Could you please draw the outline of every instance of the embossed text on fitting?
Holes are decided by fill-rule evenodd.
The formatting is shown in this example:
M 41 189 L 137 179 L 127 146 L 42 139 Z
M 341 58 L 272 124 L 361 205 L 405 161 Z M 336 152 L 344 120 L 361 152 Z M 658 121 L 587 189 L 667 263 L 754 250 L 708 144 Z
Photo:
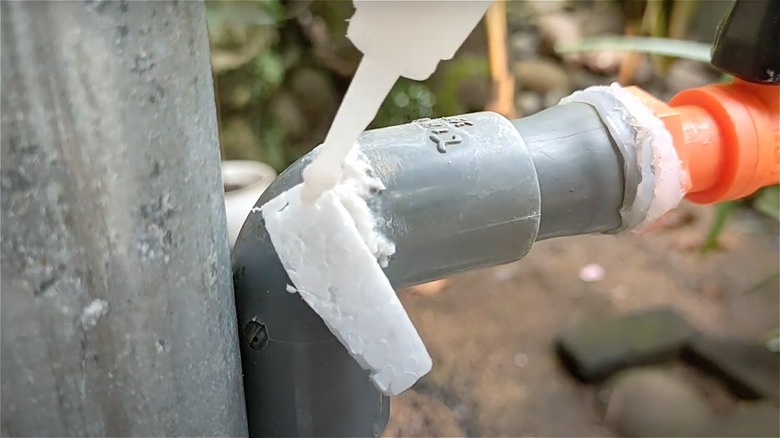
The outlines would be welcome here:
M 474 126 L 472 122 L 464 118 L 458 117 L 447 117 L 449 118 L 433 119 L 427 118 L 415 120 L 414 123 L 428 130 L 428 139 L 433 142 L 437 150 L 441 153 L 446 153 L 448 147 L 460 145 L 463 141 L 463 136 L 458 132 L 467 127 Z

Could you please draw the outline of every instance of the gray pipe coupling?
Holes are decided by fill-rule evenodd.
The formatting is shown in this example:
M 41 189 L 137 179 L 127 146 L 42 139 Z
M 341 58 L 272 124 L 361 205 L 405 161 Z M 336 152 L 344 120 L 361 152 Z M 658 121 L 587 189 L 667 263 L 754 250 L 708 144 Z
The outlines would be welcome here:
M 366 132 L 356 145 L 387 188 L 372 199 L 370 205 L 377 216 L 384 219 L 381 232 L 397 245 L 385 272 L 392 285 L 399 287 L 425 282 L 475 268 L 499 265 L 520 259 L 528 252 L 537 236 L 541 212 L 540 189 L 534 163 L 517 129 L 506 119 L 494 113 L 477 113 L 454 118 L 427 120 Z M 351 358 L 342 344 L 327 329 L 317 314 L 297 295 L 285 291 L 290 281 L 274 250 L 260 214 L 250 214 L 240 233 L 233 254 L 234 281 L 241 340 L 241 351 L 250 435 L 257 436 L 361 436 L 380 435 L 388 419 L 388 400 L 375 389 L 364 370 Z M 314 155 L 316 150 L 284 171 L 258 200 L 257 207 L 301 182 L 301 171 Z
M 452 118 L 419 120 L 409 124 L 367 132 L 360 138 L 360 148 L 371 162 L 379 178 L 388 188 L 373 200 L 372 209 L 385 220 L 383 233 L 395 243 L 396 251 L 385 272 L 393 284 L 398 286 L 421 283 L 468 270 L 507 263 L 522 258 L 530 249 L 537 236 L 541 213 L 540 189 L 533 161 L 517 129 L 505 118 L 494 113 L 482 112 Z

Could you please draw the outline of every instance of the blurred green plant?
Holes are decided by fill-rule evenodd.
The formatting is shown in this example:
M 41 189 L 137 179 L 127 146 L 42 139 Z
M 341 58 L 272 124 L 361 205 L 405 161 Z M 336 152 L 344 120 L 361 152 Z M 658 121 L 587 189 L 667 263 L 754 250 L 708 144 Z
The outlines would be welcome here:
M 464 52 L 457 55 L 451 60 L 441 63 L 432 77 L 427 82 L 436 97 L 434 112 L 439 116 L 451 115 L 483 110 L 490 95 L 491 81 L 488 60 L 484 53 L 472 53 Z
M 780 353 L 780 327 L 766 336 L 766 347 L 771 351 L 776 353 Z
M 345 37 L 348 19 L 353 13 L 352 1 L 269 0 L 237 1 L 208 0 L 206 4 L 220 129 L 220 143 L 224 159 L 250 159 L 264 161 L 280 171 L 323 139 L 360 58 L 360 53 Z M 489 92 L 489 78 L 485 56 L 480 51 L 479 56 L 464 57 L 460 54 L 428 81 L 418 82 L 401 79 L 393 88 L 381 107 L 371 128 L 403 123 L 414 119 L 466 112 L 483 108 L 479 97 Z
M 259 54 L 269 49 L 277 40 L 276 24 L 281 16 L 282 6 L 278 0 L 265 0 L 261 1 L 210 1 L 206 3 L 207 9 L 207 21 L 212 51 L 212 65 L 214 73 L 218 75 L 241 67 L 252 61 Z
M 400 79 L 392 89 L 379 111 L 371 126 L 375 128 L 405 123 L 415 119 L 435 117 L 434 110 L 436 99 L 434 95 L 425 83 L 413 81 L 405 79 Z
M 638 29 L 638 35 L 669 40 L 684 40 L 687 36 L 687 30 L 698 7 L 698 0 L 621 0 L 626 20 L 626 28 Z M 655 56 L 654 63 L 660 74 L 666 73 L 674 59 L 674 55 L 668 56 L 663 53 L 646 52 Z
M 763 189 L 756 198 L 753 205 L 756 210 L 761 213 L 776 220 L 780 221 L 780 185 L 775 185 Z
M 715 215 L 708 231 L 704 242 L 700 249 L 700 253 L 707 253 L 719 248 L 719 239 L 727 221 L 739 207 L 750 207 L 771 219 L 780 221 L 780 184 L 763 188 L 758 191 L 753 195 L 738 201 L 732 201 L 720 203 L 715 206 L 716 210 Z
M 490 94 L 490 73 L 485 53 L 459 52 L 453 59 L 441 63 L 434 74 L 428 79 L 421 82 L 401 78 L 392 89 L 379 111 L 371 127 L 379 127 L 403 123 L 420 118 L 434 118 L 483 110 Z
M 710 53 L 711 45 L 697 42 L 664 38 L 648 37 L 627 37 L 614 36 L 610 37 L 600 37 L 586 38 L 575 44 L 559 44 L 554 48 L 558 54 L 607 51 L 622 51 L 658 55 L 673 58 L 683 58 L 701 62 L 709 63 L 711 58 Z
M 253 97 L 256 99 L 264 99 L 269 97 L 282 83 L 285 77 L 287 68 L 282 57 L 278 54 L 272 51 L 266 51 L 254 57 L 252 66 L 253 74 L 258 79 L 252 82 Z
M 719 238 L 722 233 L 728 218 L 736 208 L 738 204 L 735 202 L 724 202 L 716 205 L 715 208 L 716 209 L 713 221 L 709 228 L 704 242 L 700 248 L 700 253 L 707 253 L 716 249 L 719 248 Z
M 284 7 L 280 0 L 258 0 L 254 1 L 206 1 L 207 18 L 220 128 L 220 142 L 224 159 L 236 158 L 262 160 L 277 168 L 286 164 L 279 160 L 279 142 L 278 128 L 267 127 L 277 135 L 266 134 L 267 129 L 257 130 L 254 121 L 267 118 L 263 116 L 265 104 L 284 80 L 286 71 L 284 60 L 274 48 L 279 42 L 279 24 L 284 15 Z

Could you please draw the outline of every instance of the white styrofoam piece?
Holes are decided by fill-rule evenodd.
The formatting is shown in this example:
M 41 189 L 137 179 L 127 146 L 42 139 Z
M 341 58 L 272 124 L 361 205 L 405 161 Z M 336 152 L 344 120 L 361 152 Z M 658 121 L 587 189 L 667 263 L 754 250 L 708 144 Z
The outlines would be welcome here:
M 363 222 L 369 207 L 359 208 L 355 205 L 361 197 L 349 197 L 345 193 L 358 193 L 362 186 L 352 177 L 361 175 L 345 172 L 347 179 L 331 190 L 325 191 L 313 205 L 302 200 L 302 183 L 276 197 L 261 208 L 265 225 L 275 249 L 293 284 L 286 289 L 294 294 L 295 289 L 306 302 L 323 320 L 332 333 L 345 345 L 350 354 L 365 369 L 370 371 L 370 378 L 379 390 L 388 395 L 397 395 L 410 387 L 431 369 L 432 361 L 420 337 L 377 261 L 382 251 L 370 250 L 351 213 L 360 212 Z M 343 204 L 342 199 L 348 199 L 349 209 Z

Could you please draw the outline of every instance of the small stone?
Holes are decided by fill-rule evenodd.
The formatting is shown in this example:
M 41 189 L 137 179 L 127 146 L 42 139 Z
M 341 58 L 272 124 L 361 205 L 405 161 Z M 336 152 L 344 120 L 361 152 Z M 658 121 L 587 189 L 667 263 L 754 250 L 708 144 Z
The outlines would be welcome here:
M 533 92 L 521 92 L 516 99 L 516 105 L 520 110 L 521 113 L 525 116 L 531 115 L 541 110 L 542 108 L 542 99 L 537 93 Z
M 780 436 L 780 412 L 776 406 L 766 402 L 752 403 L 738 407 L 734 413 L 720 417 L 711 423 L 700 436 L 713 437 L 775 437 Z
M 556 341 L 556 350 L 564 366 L 577 378 L 586 382 L 597 382 L 609 377 L 612 373 L 627 367 L 657 363 L 676 357 L 681 351 L 683 347 L 697 332 L 683 317 L 670 308 L 662 307 L 611 319 L 591 321 L 563 332 Z
M 678 437 L 699 435 L 712 422 L 712 413 L 702 396 L 686 381 L 666 371 L 653 369 L 637 369 L 620 373 L 607 385 L 609 394 L 605 418 L 605 423 L 616 430 L 620 435 L 628 437 Z
M 519 353 L 514 356 L 513 361 L 516 365 L 522 368 L 528 365 L 529 360 L 527 355 L 523 353 Z
M 736 396 L 746 399 L 753 399 L 766 398 L 776 401 L 780 400 L 780 355 L 769 350 L 763 344 L 733 340 L 728 340 L 705 337 L 700 337 L 689 343 L 684 352 L 683 357 L 690 364 L 714 376 L 724 382 Z
M 579 277 L 582 281 L 587 282 L 596 282 L 600 281 L 604 279 L 606 273 L 604 268 L 598 264 L 592 263 L 584 266 L 580 269 L 579 273 Z
M 583 67 L 581 68 L 576 68 L 570 69 L 570 77 L 573 89 L 583 89 L 595 85 L 608 85 L 614 82 L 614 78 L 609 76 L 599 75 Z
M 536 60 L 521 61 L 514 64 L 513 71 L 518 87 L 523 90 L 533 91 L 541 94 L 545 94 L 552 91 L 567 93 L 571 91 L 571 84 L 567 74 L 562 65 L 552 61 L 541 59 L 534 59 Z
M 539 42 L 536 36 L 531 33 L 518 33 L 511 35 L 509 41 L 510 49 L 514 59 L 523 59 L 533 57 L 537 51 Z
M 592 52 L 585 55 L 585 65 L 591 70 L 600 73 L 608 74 L 617 72 L 626 54 L 625 52 L 611 51 L 598 51 L 596 52 Z
M 541 45 L 545 52 L 555 53 L 555 45 L 573 45 L 579 43 L 583 36 L 582 25 L 578 17 L 573 14 L 562 12 L 557 12 L 544 15 L 539 18 L 538 25 L 539 33 L 541 37 Z M 570 61 L 575 61 L 581 58 L 581 54 L 566 54 L 564 58 Z M 542 4 L 548 2 L 529 2 L 529 4 Z

